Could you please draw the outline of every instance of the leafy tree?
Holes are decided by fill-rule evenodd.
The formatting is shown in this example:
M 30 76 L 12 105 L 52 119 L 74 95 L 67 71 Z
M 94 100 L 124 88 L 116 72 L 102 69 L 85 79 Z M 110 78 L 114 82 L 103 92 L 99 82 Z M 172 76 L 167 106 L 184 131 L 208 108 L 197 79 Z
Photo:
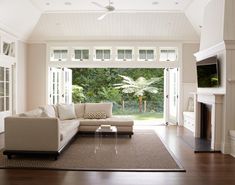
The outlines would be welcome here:
M 72 88 L 72 98 L 74 103 L 77 103 L 85 100 L 85 96 L 83 92 L 83 87 L 77 85 L 73 85 Z
M 159 93 L 158 92 L 158 88 L 150 85 L 154 85 L 153 84 L 158 82 L 162 79 L 160 78 L 155 78 L 147 79 L 143 77 L 139 77 L 136 81 L 132 78 L 127 76 L 119 75 L 119 76 L 123 78 L 122 82 L 118 84 L 114 84 L 115 88 L 118 89 L 122 89 L 122 92 L 125 93 L 129 94 L 133 94 L 138 97 L 139 105 L 139 112 L 142 112 L 142 103 L 144 94 L 147 92 L 155 94 Z
M 115 103 L 120 103 L 120 102 L 122 98 L 121 94 L 120 94 L 119 90 L 116 89 L 112 87 L 102 87 L 101 91 L 99 93 L 100 96 L 102 96 L 102 99 L 106 101 L 111 101 Z

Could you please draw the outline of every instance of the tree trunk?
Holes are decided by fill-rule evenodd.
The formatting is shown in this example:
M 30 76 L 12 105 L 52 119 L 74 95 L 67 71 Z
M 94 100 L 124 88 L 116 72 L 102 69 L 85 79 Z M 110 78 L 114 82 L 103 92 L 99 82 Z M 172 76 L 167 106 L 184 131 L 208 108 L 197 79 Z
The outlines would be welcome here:
M 139 111 L 141 114 L 142 110 L 142 96 L 140 96 L 138 97 L 139 103 Z

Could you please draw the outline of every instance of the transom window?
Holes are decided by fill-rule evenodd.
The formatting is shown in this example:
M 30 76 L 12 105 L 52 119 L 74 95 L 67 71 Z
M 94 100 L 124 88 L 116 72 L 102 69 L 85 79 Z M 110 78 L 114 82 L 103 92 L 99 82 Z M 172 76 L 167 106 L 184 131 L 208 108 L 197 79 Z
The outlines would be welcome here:
M 89 60 L 89 49 L 75 49 L 74 52 L 72 59 L 72 60 L 77 61 Z
M 177 54 L 176 49 L 166 49 L 162 48 L 161 50 L 160 48 L 160 61 L 176 61 L 177 59 Z
M 139 60 L 142 61 L 153 61 L 155 57 L 154 54 L 155 56 L 154 49 L 139 49 Z
M 53 51 L 52 49 L 51 57 L 51 61 L 67 61 L 68 55 L 68 50 L 66 49 L 54 49 Z
M 133 53 L 132 49 L 118 49 L 117 52 L 117 60 L 120 61 L 128 61 L 132 60 L 132 53 Z
M 7 111 L 11 110 L 10 109 L 10 72 L 9 68 L 1 67 L 0 68 L 0 112 Z
M 95 52 L 95 60 L 103 61 L 107 61 L 111 59 L 111 50 L 109 49 L 96 49 Z

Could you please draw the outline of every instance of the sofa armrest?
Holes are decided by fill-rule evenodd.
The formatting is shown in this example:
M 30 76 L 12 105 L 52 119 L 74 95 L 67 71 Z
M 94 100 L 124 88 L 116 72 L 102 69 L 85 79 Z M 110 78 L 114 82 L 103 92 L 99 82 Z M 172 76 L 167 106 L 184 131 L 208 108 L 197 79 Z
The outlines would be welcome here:
M 6 117 L 5 120 L 5 149 L 8 150 L 32 151 L 58 151 L 59 149 L 60 136 L 59 131 L 59 122 L 57 118 L 39 118 L 19 117 Z

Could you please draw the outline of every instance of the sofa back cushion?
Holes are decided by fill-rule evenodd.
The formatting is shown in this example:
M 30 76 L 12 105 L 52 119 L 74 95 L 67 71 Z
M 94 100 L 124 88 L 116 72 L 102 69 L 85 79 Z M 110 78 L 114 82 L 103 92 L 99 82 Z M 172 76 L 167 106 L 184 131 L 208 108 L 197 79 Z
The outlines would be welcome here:
M 75 112 L 77 118 L 83 118 L 84 117 L 85 109 L 85 104 L 83 103 L 76 103 L 78 104 L 74 104 Z
M 34 118 L 38 117 L 41 117 L 42 113 L 42 110 L 39 108 L 23 113 L 19 114 L 19 117 L 36 117 Z
M 105 112 L 106 116 L 108 117 L 106 118 L 112 117 L 112 103 L 86 103 L 85 106 L 85 114 L 93 112 Z
M 75 109 L 74 108 L 74 104 L 58 104 L 57 107 L 58 112 L 59 116 L 59 117 L 61 120 L 76 119 Z
M 53 118 L 58 117 L 57 112 L 57 110 L 56 110 L 54 105 L 47 105 L 43 107 L 38 107 L 42 110 L 43 114 L 43 115 L 47 115 L 48 117 L 52 117 Z

